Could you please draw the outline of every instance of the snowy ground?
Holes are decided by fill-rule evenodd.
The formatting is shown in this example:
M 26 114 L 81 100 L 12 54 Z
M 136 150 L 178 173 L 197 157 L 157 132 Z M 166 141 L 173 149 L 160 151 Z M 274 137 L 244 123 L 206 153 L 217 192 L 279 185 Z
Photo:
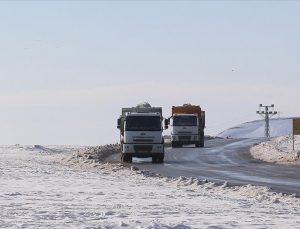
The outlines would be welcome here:
M 250 185 L 241 187 L 227 187 L 226 183 L 222 186 L 216 186 L 215 184 L 190 178 L 182 177 L 178 179 L 167 178 L 145 171 L 140 171 L 134 167 L 128 168 L 120 164 L 102 164 L 101 160 L 107 153 L 118 150 L 118 145 L 110 145 L 105 147 L 82 149 L 76 152 L 77 147 L 8 146 L 0 147 L 0 228 L 178 228 L 283 228 L 300 228 L 300 200 L 291 195 L 276 194 L 268 191 L 266 187 L 255 187 Z
M 251 148 L 250 150 L 251 154 L 254 158 L 268 162 L 281 164 L 285 164 L 300 165 L 300 136 L 295 136 L 295 146 L 293 151 L 293 142 L 292 135 L 287 135 L 289 136 L 284 136 L 270 139 L 270 140 L 262 143 Z
M 218 135 L 218 137 L 227 138 L 260 138 L 265 136 L 265 124 L 264 120 L 256 120 L 258 121 L 254 121 L 241 124 L 237 126 L 224 131 Z M 277 118 L 275 119 L 271 119 L 270 122 L 270 133 L 271 137 L 283 136 L 291 134 L 292 130 L 292 118 Z

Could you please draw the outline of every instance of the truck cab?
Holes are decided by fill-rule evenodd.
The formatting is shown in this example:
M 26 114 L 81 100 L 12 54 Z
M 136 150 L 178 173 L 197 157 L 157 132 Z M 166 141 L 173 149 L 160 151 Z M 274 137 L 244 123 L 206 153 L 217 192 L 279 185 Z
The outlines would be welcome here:
M 172 117 L 170 118 L 171 134 L 171 141 L 172 147 L 181 147 L 184 145 L 193 144 L 197 147 L 204 147 L 204 134 L 205 116 L 205 112 L 200 110 L 202 109 L 199 106 L 186 105 L 182 106 L 172 107 Z
M 171 136 L 172 146 L 174 147 L 178 147 L 183 145 L 184 144 L 194 144 L 199 141 L 198 129 L 199 123 L 197 116 L 193 114 L 175 114 L 171 120 L 171 124 L 172 128 Z
M 137 157 L 142 158 L 152 157 L 152 163 L 162 163 L 164 159 L 164 141 L 162 133 L 163 130 L 162 121 L 163 120 L 162 115 L 161 108 L 150 108 L 123 108 L 121 117 L 118 120 L 118 127 L 120 130 L 121 156 L 121 161 L 131 163 L 133 157 Z

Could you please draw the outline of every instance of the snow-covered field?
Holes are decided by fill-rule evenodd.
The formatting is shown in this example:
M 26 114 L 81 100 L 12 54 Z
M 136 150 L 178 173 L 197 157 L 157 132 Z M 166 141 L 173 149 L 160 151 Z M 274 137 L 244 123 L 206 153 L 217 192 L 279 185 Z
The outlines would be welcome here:
M 264 120 L 256 120 L 258 121 L 254 121 L 241 124 L 237 126 L 224 131 L 218 135 L 218 137 L 227 138 L 260 138 L 265 136 L 265 124 Z M 270 133 L 271 137 L 283 136 L 291 134 L 292 130 L 292 118 L 280 118 L 276 119 L 270 119 Z
M 294 151 L 293 148 L 293 140 L 292 135 L 287 135 L 289 136 L 284 136 L 273 138 L 268 141 L 262 143 L 258 145 L 252 147 L 250 150 L 251 155 L 255 158 L 261 160 L 268 162 L 281 164 L 285 164 L 300 165 L 300 136 L 295 136 L 294 139 Z
M 179 228 L 300 228 L 300 200 L 291 195 L 276 194 L 268 191 L 265 187 L 244 186 L 240 187 L 227 187 L 226 183 L 222 186 L 218 186 L 213 183 L 182 177 L 178 179 L 168 178 L 132 167 L 125 167 L 121 164 L 115 164 L 101 163 L 102 158 L 109 152 L 118 150 L 118 145 L 84 149 L 75 147 L 7 146 L 0 147 L 0 207 L 0 228 Z

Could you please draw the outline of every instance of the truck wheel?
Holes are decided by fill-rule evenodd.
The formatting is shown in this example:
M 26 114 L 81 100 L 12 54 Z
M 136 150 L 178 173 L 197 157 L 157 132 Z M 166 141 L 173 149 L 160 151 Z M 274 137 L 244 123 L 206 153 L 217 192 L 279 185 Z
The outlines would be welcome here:
M 182 147 L 182 144 L 179 142 L 172 142 L 171 145 L 172 143 L 172 148 L 177 148 Z
M 123 154 L 121 154 L 121 162 L 125 162 L 125 159 Z
M 128 163 L 132 163 L 132 156 L 129 156 L 128 161 Z
M 162 154 L 158 156 L 158 163 L 163 163 L 164 161 L 164 154 Z
M 204 147 L 204 141 L 205 135 L 204 137 L 204 132 L 202 132 L 201 135 L 200 143 L 200 147 Z
M 127 154 L 126 157 L 127 155 L 126 160 L 127 163 L 132 163 L 132 156 Z
M 176 142 L 173 142 L 172 140 L 171 144 L 172 148 L 176 148 L 176 144 L 177 146 Z
M 204 147 L 204 143 L 205 142 L 201 141 L 195 144 L 196 149 L 197 148 L 203 148 Z
M 127 154 L 122 154 L 121 159 L 122 162 L 132 163 L 132 156 Z
M 160 154 L 158 155 L 152 156 L 152 163 L 163 163 L 164 159 L 164 154 Z
M 152 163 L 157 163 L 157 156 L 155 155 L 156 156 L 152 156 Z

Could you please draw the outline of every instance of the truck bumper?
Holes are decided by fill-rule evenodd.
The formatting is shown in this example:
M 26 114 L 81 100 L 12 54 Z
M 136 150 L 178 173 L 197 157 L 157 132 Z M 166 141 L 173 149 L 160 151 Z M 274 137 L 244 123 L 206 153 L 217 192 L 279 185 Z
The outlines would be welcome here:
M 122 153 L 125 154 L 132 154 L 132 156 L 139 157 L 150 157 L 154 154 L 160 154 L 164 153 L 164 145 L 162 144 L 123 144 Z
M 200 136 L 198 135 L 171 135 L 171 141 L 174 142 L 179 142 L 183 144 L 194 144 L 198 142 L 199 142 L 200 138 Z

